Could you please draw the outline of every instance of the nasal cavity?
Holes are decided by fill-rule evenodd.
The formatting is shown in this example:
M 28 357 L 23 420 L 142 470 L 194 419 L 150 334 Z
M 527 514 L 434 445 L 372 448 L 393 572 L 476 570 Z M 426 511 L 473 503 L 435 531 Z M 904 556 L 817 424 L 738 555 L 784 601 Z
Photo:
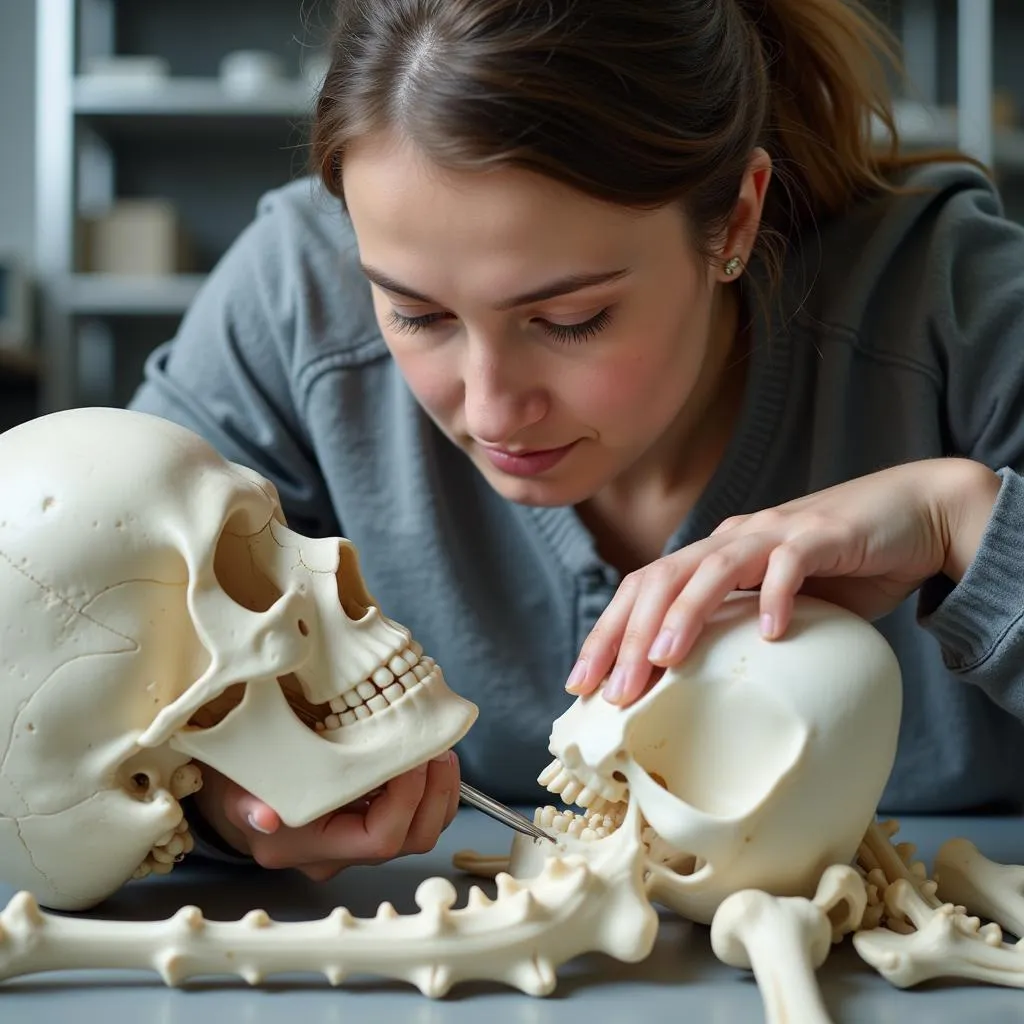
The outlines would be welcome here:
M 339 600 L 345 614 L 350 620 L 357 621 L 363 618 L 369 609 L 376 606 L 367 590 L 359 567 L 358 556 L 353 546 L 342 542 L 340 549 L 339 566 L 337 572 L 337 587 Z

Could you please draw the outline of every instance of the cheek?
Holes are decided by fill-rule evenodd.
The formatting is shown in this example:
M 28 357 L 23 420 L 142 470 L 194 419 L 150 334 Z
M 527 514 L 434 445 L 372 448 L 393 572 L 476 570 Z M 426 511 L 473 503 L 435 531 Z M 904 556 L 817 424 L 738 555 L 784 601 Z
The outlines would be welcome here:
M 420 404 L 436 419 L 449 420 L 454 412 L 461 407 L 462 395 L 462 384 L 456 369 L 440 352 L 418 351 L 404 339 L 398 340 L 386 337 L 389 348 L 402 376 Z
M 578 415 L 591 421 L 619 422 L 628 427 L 658 422 L 675 413 L 691 391 L 699 375 L 706 347 L 707 329 L 698 315 L 650 317 L 634 323 L 608 348 L 604 357 L 579 379 L 570 400 Z

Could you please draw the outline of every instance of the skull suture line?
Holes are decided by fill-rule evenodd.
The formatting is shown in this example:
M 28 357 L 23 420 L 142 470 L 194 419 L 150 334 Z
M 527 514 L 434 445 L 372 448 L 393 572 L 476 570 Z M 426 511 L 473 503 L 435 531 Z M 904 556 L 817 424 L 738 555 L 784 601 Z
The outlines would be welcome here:
M 192 432 L 155 417 L 113 409 L 86 409 L 54 414 L 18 426 L 0 437 L 0 762 L 0 862 L 6 882 L 35 891 L 46 905 L 77 910 L 99 902 L 148 865 L 159 869 L 188 847 L 178 798 L 198 787 L 193 758 L 210 765 L 268 803 L 289 826 L 305 824 L 452 746 L 473 724 L 477 708 L 450 692 L 439 669 L 402 626 L 384 617 L 364 585 L 353 546 L 345 539 L 309 539 L 287 529 L 274 488 L 261 477 L 226 461 Z

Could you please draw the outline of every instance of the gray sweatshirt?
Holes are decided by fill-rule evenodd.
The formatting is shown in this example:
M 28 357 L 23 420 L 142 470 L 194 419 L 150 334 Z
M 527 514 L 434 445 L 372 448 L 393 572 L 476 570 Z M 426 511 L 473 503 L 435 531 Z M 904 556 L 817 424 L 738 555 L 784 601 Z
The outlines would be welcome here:
M 172 340 L 153 354 L 133 406 L 177 421 L 204 436 L 229 459 L 248 465 L 274 481 L 292 527 L 313 535 L 345 535 L 357 545 L 368 586 L 388 615 L 405 624 L 442 666 L 451 686 L 480 706 L 479 720 L 459 747 L 464 778 L 504 800 L 534 804 L 545 800 L 535 778 L 548 761 L 549 725 L 571 702 L 562 687 L 582 642 L 620 582 L 571 507 L 524 507 L 502 499 L 422 412 L 390 357 L 374 317 L 351 226 L 338 202 L 304 179 L 263 197 L 256 217 L 215 269 Z M 986 179 L 968 166 L 944 165 L 912 172 L 908 193 L 874 200 L 812 234 L 789 253 L 783 294 L 755 323 L 745 405 L 727 452 L 704 493 L 671 538 L 666 552 L 706 536 L 726 516 L 754 511 L 896 463 L 958 453 L 1005 471 L 998 502 L 976 560 L 956 588 L 939 577 L 877 625 L 896 651 L 904 674 L 904 712 L 898 756 L 881 808 L 888 813 L 960 811 L 1020 801 L 1024 790 L 1024 586 L 1020 567 L 1024 554 L 1024 336 L 1024 229 L 1003 218 L 998 197 Z

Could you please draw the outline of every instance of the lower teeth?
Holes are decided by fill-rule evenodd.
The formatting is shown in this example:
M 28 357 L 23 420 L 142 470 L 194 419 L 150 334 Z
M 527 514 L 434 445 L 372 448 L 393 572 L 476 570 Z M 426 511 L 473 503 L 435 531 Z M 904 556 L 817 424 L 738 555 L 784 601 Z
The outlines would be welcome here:
M 615 819 L 610 815 L 593 812 L 588 812 L 581 814 L 549 805 L 535 810 L 534 823 L 545 830 L 588 841 L 605 838 L 613 832 L 617 826 Z

